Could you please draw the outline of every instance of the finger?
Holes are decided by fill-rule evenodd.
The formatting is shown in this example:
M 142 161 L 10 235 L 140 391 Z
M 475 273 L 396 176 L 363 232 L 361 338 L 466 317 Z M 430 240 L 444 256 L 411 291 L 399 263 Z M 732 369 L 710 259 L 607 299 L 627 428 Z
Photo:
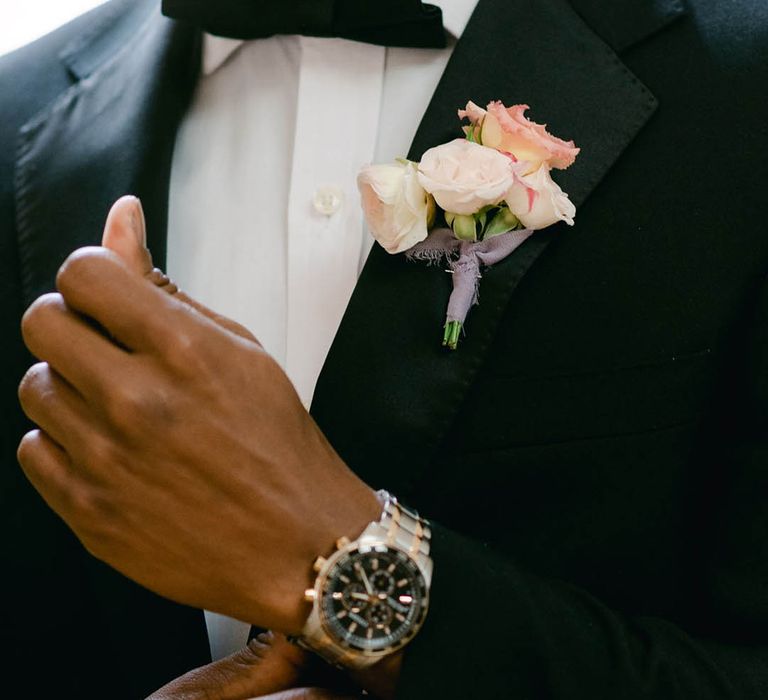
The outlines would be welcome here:
M 172 296 L 177 300 L 189 306 L 224 329 L 244 339 L 263 347 L 254 335 L 242 325 L 226 317 L 219 314 L 192 298 L 182 291 L 178 287 L 169 277 L 158 268 L 154 268 L 145 277 L 156 286 Z
M 139 199 L 131 195 L 127 195 L 117 200 L 109 211 L 102 238 L 102 246 L 112 251 L 118 255 L 130 270 L 143 277 L 149 275 L 153 269 L 151 254 L 146 246 L 146 226 L 143 211 Z
M 93 422 L 83 398 L 45 362 L 34 364 L 27 372 L 19 387 L 19 399 L 25 414 L 70 455 L 74 457 L 82 453 L 83 442 L 88 434 L 94 430 Z
M 83 319 L 68 308 L 60 294 L 52 293 L 38 298 L 25 313 L 22 322 L 22 333 L 27 347 L 34 356 L 47 363 L 82 395 L 87 398 L 105 396 L 112 379 L 130 359 L 129 355 L 98 332 Z
M 240 324 L 226 317 L 219 314 L 192 298 L 182 291 L 178 287 L 169 277 L 158 268 L 155 268 L 145 277 L 156 286 L 169 294 L 179 301 L 185 304 L 223 328 L 246 340 L 253 342 L 262 347 L 253 334 Z
M 175 293 L 175 298 L 189 305 L 197 311 L 228 331 L 244 339 L 255 343 L 262 348 L 261 344 L 253 334 L 242 325 L 230 319 L 215 312 L 191 298 L 182 291 L 177 290 Z
M 68 305 L 77 311 L 95 320 L 123 345 L 133 350 L 148 351 L 162 350 L 175 344 L 177 334 L 192 333 L 199 323 L 188 308 L 132 272 L 113 252 L 104 248 L 80 248 L 68 257 L 60 269 L 57 278 L 57 286 Z
M 22 439 L 17 451 L 17 458 L 22 469 L 29 480 L 35 488 L 54 511 L 61 513 L 70 499 L 72 473 L 70 460 L 66 452 L 41 430 L 37 429 L 27 433 Z
M 171 700 L 200 697 L 209 700 L 239 700 L 252 696 L 262 696 L 292 687 L 298 684 L 301 671 L 298 661 L 299 655 L 291 656 L 284 654 L 284 650 L 252 639 L 246 647 L 227 657 L 189 672 L 160 689 L 146 700 Z

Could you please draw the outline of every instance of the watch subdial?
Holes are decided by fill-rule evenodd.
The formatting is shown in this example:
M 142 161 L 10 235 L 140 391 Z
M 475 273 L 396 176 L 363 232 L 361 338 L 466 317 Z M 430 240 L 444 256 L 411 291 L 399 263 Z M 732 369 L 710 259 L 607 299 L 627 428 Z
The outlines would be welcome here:
M 391 596 L 395 589 L 395 581 L 391 574 L 385 570 L 378 570 L 371 575 L 371 583 L 372 587 L 377 594 L 384 594 L 387 596 Z
M 351 612 L 358 613 L 366 609 L 369 603 L 369 597 L 366 593 L 364 586 L 356 582 L 352 582 L 345 587 L 343 591 L 341 600 L 344 607 Z
M 384 601 L 376 601 L 370 605 L 366 613 L 366 618 L 369 624 L 372 628 L 381 629 L 389 629 L 393 619 L 394 613 L 391 607 Z

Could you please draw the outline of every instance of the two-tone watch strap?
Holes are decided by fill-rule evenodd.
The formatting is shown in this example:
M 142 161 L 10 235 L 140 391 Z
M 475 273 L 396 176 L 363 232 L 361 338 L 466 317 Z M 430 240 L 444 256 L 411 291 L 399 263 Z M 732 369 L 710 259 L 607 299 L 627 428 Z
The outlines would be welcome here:
M 330 665 L 343 669 L 362 670 L 369 667 L 379 661 L 381 657 L 366 656 L 343 648 L 334 643 L 321 627 L 318 619 L 317 623 L 310 624 L 300 637 L 289 637 L 288 640 L 305 650 L 314 653 Z
M 408 553 L 414 560 L 424 576 L 427 586 L 431 584 L 432 570 L 432 561 L 429 555 L 430 551 L 431 531 L 428 521 L 419 517 L 418 513 L 402 504 L 393 496 L 384 490 L 377 491 L 377 496 L 383 505 L 382 515 L 379 521 L 372 522 L 366 528 L 359 539 L 361 544 L 371 540 L 379 542 L 384 541 L 387 545 L 396 547 Z

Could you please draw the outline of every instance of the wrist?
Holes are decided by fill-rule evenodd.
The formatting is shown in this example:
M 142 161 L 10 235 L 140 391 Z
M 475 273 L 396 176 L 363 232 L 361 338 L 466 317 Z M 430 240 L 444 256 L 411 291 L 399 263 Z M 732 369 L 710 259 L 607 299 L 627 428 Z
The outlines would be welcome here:
M 288 569 L 285 580 L 279 587 L 275 610 L 283 623 L 277 628 L 289 635 L 300 635 L 311 609 L 311 604 L 306 601 L 303 593 L 314 585 L 316 574 L 313 565 L 318 556 L 327 556 L 334 551 L 336 543 L 340 538 L 356 539 L 371 522 L 380 518 L 382 506 L 373 490 L 350 473 L 356 483 L 349 484 L 319 502 L 313 513 L 312 522 L 308 522 L 302 546 L 297 551 L 294 563 Z
M 400 676 L 404 649 L 389 656 L 367 669 L 349 672 L 349 677 L 356 683 L 375 697 L 381 700 L 390 700 L 395 697 L 396 686 Z

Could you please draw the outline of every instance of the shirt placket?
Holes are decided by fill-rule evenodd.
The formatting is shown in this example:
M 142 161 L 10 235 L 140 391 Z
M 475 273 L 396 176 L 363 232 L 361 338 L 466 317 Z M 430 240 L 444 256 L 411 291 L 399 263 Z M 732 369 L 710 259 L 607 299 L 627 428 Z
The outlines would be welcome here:
M 381 47 L 338 39 L 300 37 L 302 49 L 290 191 L 288 200 L 286 370 L 305 405 L 309 406 L 317 377 L 357 280 L 360 258 L 365 240 L 356 184 L 357 173 L 362 165 L 372 160 L 376 145 L 386 50 Z

